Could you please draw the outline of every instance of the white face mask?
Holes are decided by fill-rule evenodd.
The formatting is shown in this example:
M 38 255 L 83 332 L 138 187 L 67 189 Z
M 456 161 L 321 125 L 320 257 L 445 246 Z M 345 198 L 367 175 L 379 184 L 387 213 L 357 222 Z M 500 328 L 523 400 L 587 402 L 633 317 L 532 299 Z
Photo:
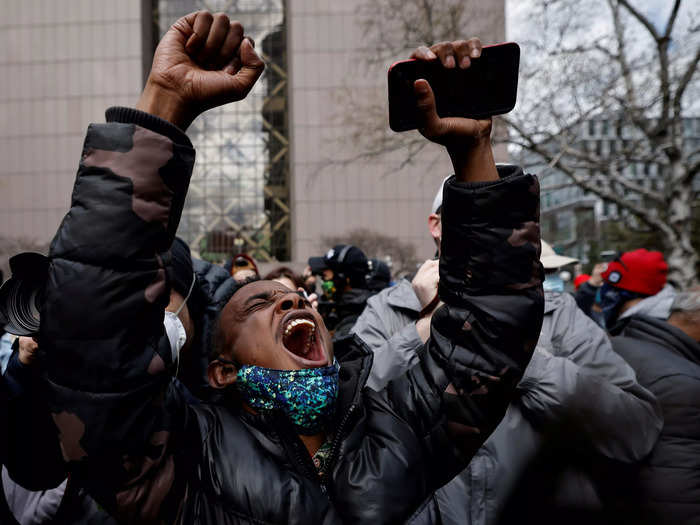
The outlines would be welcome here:
M 186 332 L 183 324 L 175 312 L 165 311 L 165 316 L 163 321 L 167 337 L 169 339 L 173 361 L 177 360 L 180 351 L 186 342 Z
M 192 292 L 196 278 L 193 272 L 193 279 L 187 295 L 182 303 L 175 312 L 165 311 L 165 316 L 163 321 L 166 334 L 170 343 L 173 362 L 177 360 L 178 368 L 176 375 L 179 370 L 179 353 L 184 346 L 187 340 L 187 335 L 183 324 L 178 316 L 184 307 Z

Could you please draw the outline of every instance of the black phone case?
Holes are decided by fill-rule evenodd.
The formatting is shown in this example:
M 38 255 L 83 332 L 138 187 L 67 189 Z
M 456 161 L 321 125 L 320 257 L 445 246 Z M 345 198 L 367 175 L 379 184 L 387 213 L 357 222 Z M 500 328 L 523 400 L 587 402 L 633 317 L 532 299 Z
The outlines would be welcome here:
M 396 63 L 390 69 L 388 75 L 389 107 L 389 121 L 391 129 L 397 132 L 420 128 L 420 123 L 413 87 L 415 80 L 423 78 L 429 81 L 435 95 L 438 115 L 442 117 L 461 117 L 479 119 L 507 113 L 515 107 L 517 91 L 520 49 L 516 43 L 506 43 L 493 46 L 484 47 L 480 58 L 472 60 L 471 66 L 466 69 L 455 68 L 451 69 L 444 68 L 438 60 L 428 62 L 412 60 Z

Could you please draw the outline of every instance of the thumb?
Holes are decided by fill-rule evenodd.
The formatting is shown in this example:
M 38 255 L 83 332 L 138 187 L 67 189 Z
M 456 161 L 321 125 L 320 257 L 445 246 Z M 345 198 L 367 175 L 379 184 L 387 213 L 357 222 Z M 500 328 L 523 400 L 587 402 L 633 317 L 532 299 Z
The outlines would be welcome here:
M 441 127 L 441 122 L 436 110 L 435 98 L 431 87 L 427 80 L 423 79 L 419 79 L 414 82 L 414 91 L 417 101 L 417 107 L 422 126 L 420 130 L 422 134 L 428 138 L 438 135 Z
M 232 77 L 235 82 L 240 93 L 244 96 L 250 91 L 264 70 L 265 64 L 255 51 L 250 39 L 244 37 L 239 49 L 240 64 L 238 72 Z

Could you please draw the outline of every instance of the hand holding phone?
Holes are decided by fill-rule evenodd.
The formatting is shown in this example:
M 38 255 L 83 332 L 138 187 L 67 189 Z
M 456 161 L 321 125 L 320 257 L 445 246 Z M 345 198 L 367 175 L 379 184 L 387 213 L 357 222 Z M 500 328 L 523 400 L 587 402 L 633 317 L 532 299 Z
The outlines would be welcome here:
M 390 128 L 396 132 L 425 127 L 418 105 L 420 100 L 414 89 L 419 79 L 425 79 L 434 93 L 437 116 L 441 118 L 453 117 L 476 120 L 488 119 L 492 116 L 509 112 L 515 105 L 516 99 L 520 50 L 516 43 L 508 43 L 483 47 L 477 38 L 467 41 L 445 42 L 430 47 L 419 47 L 411 56 L 411 60 L 394 63 L 388 72 Z
M 474 118 L 462 111 L 445 111 L 445 97 L 439 102 L 427 77 L 419 74 L 437 70 L 438 74 L 432 81 L 448 91 L 456 86 L 472 86 L 471 81 L 459 83 L 453 74 L 463 75 L 481 61 L 482 48 L 478 38 L 467 41 L 444 42 L 433 46 L 429 49 L 425 47 L 418 48 L 411 56 L 412 60 L 395 65 L 390 71 L 390 121 L 394 115 L 400 121 L 391 123 L 393 129 L 409 129 L 418 128 L 421 134 L 429 140 L 445 146 L 452 162 L 457 180 L 463 182 L 482 182 L 498 180 L 499 176 L 495 165 L 490 140 L 492 122 L 490 116 Z M 465 100 L 462 88 L 456 90 L 454 100 L 461 101 Z M 411 69 L 413 75 L 405 74 L 398 76 L 405 69 Z M 399 90 L 398 94 L 392 91 L 392 86 Z

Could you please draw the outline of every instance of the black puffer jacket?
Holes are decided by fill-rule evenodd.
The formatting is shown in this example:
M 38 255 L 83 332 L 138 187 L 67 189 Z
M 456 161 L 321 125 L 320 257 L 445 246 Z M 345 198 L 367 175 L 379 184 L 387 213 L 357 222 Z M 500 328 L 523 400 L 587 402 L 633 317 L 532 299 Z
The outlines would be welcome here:
M 611 499 L 623 495 L 630 518 L 629 523 L 700 524 L 700 343 L 693 340 L 682 331 L 663 320 L 645 316 L 634 316 L 618 324 L 613 331 L 613 347 L 635 370 L 639 383 L 655 395 L 663 409 L 664 425 L 655 447 L 639 468 L 631 471 L 617 470 L 627 478 L 612 477 L 612 484 L 618 487 Z
M 107 112 L 111 123 L 89 127 L 72 199 L 72 206 L 51 245 L 50 276 L 42 311 L 41 339 L 52 415 L 59 429 L 62 449 L 74 479 L 87 486 L 98 501 L 126 523 L 395 523 L 407 520 L 419 508 L 419 522 L 431 522 L 432 493 L 461 469 L 499 422 L 536 344 L 543 313 L 542 272 L 539 262 L 538 180 L 513 167 L 500 168 L 501 181 L 479 184 L 460 184 L 451 179 L 445 186 L 440 294 L 446 304 L 434 314 L 431 338 L 418 365 L 379 393 L 364 388 L 372 358 L 358 339 L 343 339 L 335 347 L 341 364 L 338 406 L 330 466 L 323 480 L 316 474 L 308 453 L 286 419 L 276 413 L 254 416 L 229 405 L 188 405 L 170 379 L 173 366 L 169 344 L 163 330 L 163 310 L 168 301 L 170 264 L 168 250 L 178 225 L 195 154 L 186 136 L 168 123 L 137 111 L 120 108 Z

